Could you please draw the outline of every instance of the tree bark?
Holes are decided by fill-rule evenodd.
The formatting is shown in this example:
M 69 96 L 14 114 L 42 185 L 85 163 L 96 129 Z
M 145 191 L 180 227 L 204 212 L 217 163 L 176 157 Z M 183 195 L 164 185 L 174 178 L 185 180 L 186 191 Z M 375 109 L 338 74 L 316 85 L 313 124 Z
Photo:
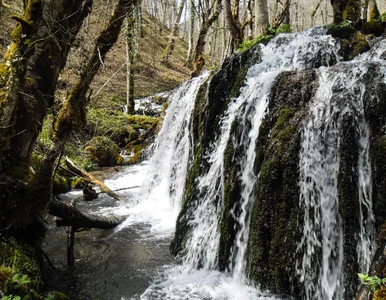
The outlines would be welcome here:
M 87 64 L 82 71 L 78 82 L 71 91 L 70 95 L 63 105 L 59 113 L 55 126 L 54 144 L 50 149 L 44 158 L 39 169 L 33 178 L 28 184 L 30 190 L 36 195 L 44 194 L 46 196 L 41 200 L 43 207 L 47 206 L 51 198 L 51 190 L 46 188 L 52 186 L 52 176 L 54 164 L 62 150 L 74 128 L 74 126 L 84 124 L 85 120 L 85 109 L 87 102 L 87 97 L 86 95 L 88 88 L 103 62 L 107 53 L 115 43 L 117 39 L 124 19 L 128 11 L 133 8 L 136 3 L 136 0 L 119 0 L 116 6 L 113 14 L 109 21 L 107 28 L 102 31 L 97 38 L 94 50 Z
M 364 0 L 363 9 L 362 19 L 363 19 L 365 23 L 368 19 L 368 12 L 369 0 Z
M 267 26 L 269 26 L 269 22 L 268 5 L 267 0 L 255 0 L 255 35 L 265 34 L 267 29 Z
M 29 160 L 48 108 L 52 106 L 54 101 L 54 93 L 59 74 L 66 64 L 67 56 L 73 42 L 85 18 L 91 10 L 92 0 L 81 1 L 77 0 L 29 0 L 22 16 L 14 16 L 15 20 L 19 22 L 12 34 L 12 42 L 0 66 L 0 140 L 0 192 L 1 196 L 0 219 L 0 228 L 6 228 L 11 232 L 21 232 L 27 235 L 26 230 L 32 224 L 36 224 L 40 215 L 44 214 L 51 197 L 53 162 L 50 169 L 29 179 Z M 42 185 L 34 185 L 38 182 Z
M 205 41 L 208 31 L 213 24 L 218 18 L 220 14 L 222 7 L 222 0 L 215 0 L 215 4 L 214 5 L 215 7 L 213 12 L 206 21 L 202 23 L 198 36 L 198 39 L 196 43 L 194 54 L 194 61 L 196 65 L 193 74 L 197 76 L 200 72 L 198 68 L 202 67 L 202 55 L 204 51 Z
M 236 46 L 236 47 L 242 43 L 243 39 L 241 32 L 241 31 L 238 20 L 235 18 L 238 18 L 238 13 L 232 15 L 231 0 L 224 0 L 224 11 L 226 19 L 228 24 L 228 28 Z M 238 9 L 236 7 L 236 13 Z
M 135 15 L 134 8 L 128 11 L 126 18 L 126 58 L 127 66 L 126 70 L 127 82 L 127 86 L 126 91 L 127 95 L 126 100 L 127 107 L 126 114 L 134 114 L 135 107 L 134 90 L 134 83 L 135 79 L 134 72 L 134 61 L 136 53 L 136 40 L 140 37 L 136 34 L 140 33 L 135 29 L 138 25 L 138 21 Z
M 273 18 L 272 25 L 271 25 L 273 29 L 275 29 L 279 28 L 281 24 L 290 24 L 290 8 L 291 0 L 285 0 L 284 4 L 282 5 L 281 6 L 281 11 Z
M 111 197 L 119 201 L 123 201 L 120 196 L 107 187 L 104 183 L 96 178 L 91 174 L 83 170 L 78 167 L 67 157 L 66 158 L 66 164 L 69 170 L 79 176 L 84 178 L 90 182 L 97 184 L 100 187 L 101 191 L 107 194 Z
M 190 10 L 189 17 L 189 45 L 188 50 L 187 65 L 190 69 L 191 68 L 193 67 L 192 60 L 193 62 L 194 42 L 194 30 L 195 20 L 194 22 L 195 16 L 195 5 L 194 0 L 190 0 L 189 5 L 189 12 Z
M 351 20 L 349 21 L 355 22 L 359 19 L 360 15 L 360 1 L 358 0 L 331 0 L 331 4 L 333 7 L 334 19 L 334 23 L 337 24 L 341 23 L 344 19 Z
M 175 46 L 175 41 L 178 34 L 179 25 L 181 18 L 184 6 L 185 6 L 186 0 L 181 0 L 179 5 L 177 11 L 174 22 L 171 32 L 168 44 L 165 49 L 163 54 L 162 61 L 163 63 L 167 63 L 174 50 Z
M 370 11 L 369 20 L 371 22 L 373 21 L 380 16 L 380 14 L 376 0 L 370 0 L 369 3 L 369 13 Z

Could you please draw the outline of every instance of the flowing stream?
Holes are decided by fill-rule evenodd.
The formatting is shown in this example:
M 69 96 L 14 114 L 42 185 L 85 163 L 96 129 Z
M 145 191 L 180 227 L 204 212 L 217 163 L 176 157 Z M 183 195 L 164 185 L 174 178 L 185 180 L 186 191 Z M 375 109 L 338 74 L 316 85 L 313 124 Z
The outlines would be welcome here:
M 113 230 L 95 230 L 76 234 L 76 268 L 73 274 L 75 284 L 66 288 L 79 299 L 206 300 L 242 300 L 281 299 L 281 297 L 262 292 L 248 281 L 246 274 L 246 261 L 250 219 L 255 182 L 258 177 L 253 168 L 256 155 L 256 142 L 262 121 L 268 110 L 268 100 L 272 85 L 280 72 L 310 68 L 318 68 L 319 87 L 311 104 L 303 130 L 299 165 L 301 176 L 299 184 L 301 192 L 299 203 L 304 212 L 303 236 L 297 250 L 302 254 L 297 263 L 298 272 L 305 286 L 306 299 L 343 299 L 343 239 L 337 199 L 337 185 L 340 159 L 339 152 L 342 121 L 345 115 L 355 113 L 359 135 L 358 176 L 358 190 L 361 219 L 357 250 L 357 259 L 363 273 L 368 270 L 374 247 L 371 176 L 371 165 L 369 155 L 369 128 L 364 117 L 363 96 L 366 87 L 363 78 L 372 62 L 366 62 L 378 59 L 380 51 L 375 50 L 350 63 L 339 63 L 332 68 L 322 67 L 340 61 L 338 44 L 319 27 L 301 33 L 280 35 L 267 45 L 259 47 L 261 62 L 250 67 L 239 96 L 231 101 L 220 122 L 219 132 L 205 156 L 210 165 L 207 172 L 197 179 L 200 199 L 188 215 L 190 228 L 185 251 L 177 261 L 169 254 L 169 245 L 174 233 L 175 222 L 181 206 L 190 153 L 190 119 L 195 97 L 201 84 L 209 77 L 205 74 L 185 83 L 172 94 L 162 129 L 151 151 L 150 159 L 136 166 L 123 168 L 122 172 L 110 174 L 105 183 L 112 189 L 126 189 L 119 192 L 127 203 L 118 203 L 102 195 L 91 204 L 79 203 L 79 207 L 90 212 L 128 216 L 125 222 Z M 247 125 L 238 140 L 242 155 L 240 178 L 241 185 L 237 232 L 231 252 L 229 272 L 218 271 L 219 224 L 223 202 L 224 151 L 231 136 L 231 125 L 236 120 Z M 63 229 L 52 229 L 47 239 L 46 251 L 58 263 L 65 264 L 63 248 L 66 242 L 66 234 Z M 80 195 L 75 191 L 61 197 L 65 201 Z

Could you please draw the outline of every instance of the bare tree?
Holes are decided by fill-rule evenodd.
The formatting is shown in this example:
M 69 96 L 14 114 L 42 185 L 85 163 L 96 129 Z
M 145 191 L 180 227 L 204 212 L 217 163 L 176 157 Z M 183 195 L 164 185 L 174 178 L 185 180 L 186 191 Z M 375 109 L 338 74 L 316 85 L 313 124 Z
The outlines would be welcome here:
M 232 44 L 237 46 L 242 43 L 243 40 L 240 23 L 238 19 L 239 5 L 239 0 L 234 1 L 235 5 L 234 13 L 232 13 L 231 0 L 224 0 L 224 12 L 225 16 L 231 36 L 232 36 L 233 42 Z
M 195 16 L 195 2 L 194 0 L 190 0 L 189 3 L 189 44 L 187 60 L 187 66 L 190 68 L 192 68 L 193 55 L 194 49 L 194 36 Z
M 184 7 L 186 2 L 186 0 L 181 0 L 176 13 L 174 23 L 172 27 L 171 33 L 170 35 L 168 44 L 164 51 L 162 59 L 163 62 L 167 62 L 172 54 L 174 50 L 175 46 L 175 41 L 178 33 L 179 27 L 179 25 Z
M 290 24 L 290 8 L 291 0 L 286 0 L 282 2 L 280 0 L 276 0 L 275 7 L 275 15 L 273 18 L 272 22 L 271 27 L 275 29 L 279 27 L 282 24 Z M 280 5 L 280 9 L 279 11 L 279 7 Z
M 134 69 L 135 57 L 138 51 L 139 40 L 141 33 L 140 8 L 140 1 L 136 2 L 134 7 L 128 11 L 126 17 L 126 76 L 127 80 L 126 97 L 126 114 L 134 114 L 135 106 L 134 92 L 135 90 L 135 74 Z
M 203 21 L 200 28 L 193 56 L 195 64 L 196 64 L 195 69 L 192 74 L 192 76 L 197 76 L 201 72 L 204 62 L 202 56 L 204 49 L 206 36 L 209 30 L 213 24 L 218 18 L 220 14 L 222 7 L 222 0 L 215 0 L 213 4 L 214 8 L 210 10 L 211 14 L 206 18 Z M 206 5 L 210 4 L 208 2 Z

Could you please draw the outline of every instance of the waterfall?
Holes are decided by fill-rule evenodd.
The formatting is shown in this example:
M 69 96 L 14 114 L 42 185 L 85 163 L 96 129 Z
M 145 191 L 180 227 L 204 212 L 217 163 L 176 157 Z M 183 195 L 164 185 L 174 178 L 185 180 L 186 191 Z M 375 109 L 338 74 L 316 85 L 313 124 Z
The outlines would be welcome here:
M 192 268 L 203 267 L 209 269 L 215 269 L 217 265 L 217 258 L 219 239 L 218 227 L 221 216 L 223 197 L 223 190 L 224 154 L 230 135 L 232 122 L 237 119 L 245 124 L 251 122 L 252 130 L 243 130 L 240 146 L 245 149 L 244 157 L 241 164 L 241 171 L 240 177 L 242 184 L 240 196 L 241 200 L 241 211 L 237 221 L 240 229 L 237 233 L 235 243 L 232 249 L 232 258 L 234 262 L 233 273 L 234 278 L 241 281 L 245 281 L 246 254 L 249 232 L 250 211 L 253 204 L 253 188 L 256 178 L 253 168 L 255 157 L 256 140 L 258 136 L 260 125 L 267 109 L 269 95 L 271 87 L 279 73 L 285 70 L 296 70 L 314 66 L 316 57 L 321 61 L 327 64 L 338 60 L 338 47 L 335 42 L 330 36 L 324 35 L 321 28 L 314 28 L 306 32 L 287 35 L 280 35 L 267 45 L 261 47 L 261 62 L 251 67 L 248 71 L 244 87 L 242 87 L 240 96 L 232 100 L 221 120 L 221 128 L 218 136 L 207 155 L 210 166 L 206 174 L 198 178 L 199 196 L 200 200 L 191 212 L 189 223 L 193 229 L 187 241 L 184 263 Z
M 149 170 L 143 190 L 144 195 L 151 195 L 167 201 L 166 205 L 170 207 L 177 213 L 179 212 L 186 175 L 189 155 L 189 133 L 190 119 L 194 105 L 194 100 L 199 88 L 207 78 L 209 74 L 207 72 L 202 75 L 186 82 L 179 87 L 170 97 L 169 103 L 162 126 L 152 150 L 153 152 L 150 162 Z
M 117 230 L 141 222 L 149 223 L 151 227 L 150 236 L 170 236 L 174 231 L 175 223 L 181 204 L 181 200 L 185 183 L 189 153 L 189 133 L 190 119 L 194 105 L 194 99 L 200 87 L 210 74 L 206 72 L 201 76 L 185 82 L 181 86 L 171 93 L 162 126 L 157 138 L 152 146 L 151 153 L 151 158 L 149 162 L 145 161 L 147 174 L 138 174 L 138 178 L 142 186 L 141 190 L 131 197 L 137 200 L 133 203 L 129 203 L 125 209 L 121 208 L 119 213 L 128 216 L 124 223 L 119 226 Z
M 365 106 L 366 78 L 374 66 L 374 60 L 381 60 L 382 47 L 377 48 L 349 63 L 340 63 L 339 44 L 320 27 L 305 32 L 278 36 L 265 46 L 261 45 L 254 49 L 260 54 L 260 62 L 249 67 L 238 96 L 230 98 L 217 120 L 218 126 L 210 145 L 202 149 L 200 164 L 206 167 L 194 181 L 194 197 L 186 200 L 181 219 L 188 225 L 183 237 L 183 248 L 179 254 L 180 265 L 171 267 L 161 274 L 140 298 L 143 299 L 218 299 L 239 300 L 278 299 L 273 295 L 261 293 L 258 288 L 249 285 L 246 273 L 252 209 L 254 205 L 255 193 L 260 174 L 256 173 L 255 165 L 258 139 L 262 122 L 269 112 L 272 89 L 282 71 L 296 71 L 315 68 L 318 79 L 318 85 L 302 124 L 299 156 L 300 222 L 301 237 L 298 241 L 297 253 L 293 253 L 295 274 L 289 276 L 290 280 L 299 278 L 303 290 L 299 292 L 306 299 L 345 299 L 345 245 L 346 241 L 344 232 L 345 220 L 341 215 L 339 199 L 339 180 L 342 164 L 341 152 L 346 118 L 353 118 L 355 125 L 350 130 L 355 132 L 358 149 L 353 174 L 358 181 L 355 185 L 359 215 L 356 221 L 358 229 L 350 242 L 356 244 L 356 262 L 359 272 L 367 272 L 375 249 L 374 217 L 372 203 L 372 170 L 370 156 L 370 128 L 365 117 Z M 187 169 L 194 163 L 189 158 L 189 145 L 200 146 L 190 141 L 189 123 L 198 84 L 204 81 L 204 76 L 182 92 L 186 97 L 186 103 L 181 94 L 176 97 L 175 108 L 169 107 L 151 164 L 156 167 L 151 175 L 147 191 L 151 194 L 171 199 L 168 204 L 179 208 L 182 200 Z M 220 227 L 224 211 L 225 163 L 226 151 L 231 142 L 237 157 L 237 178 L 239 185 L 237 204 L 229 208 L 233 218 L 235 234 L 230 250 L 226 272 L 219 272 Z M 241 131 L 234 130 L 235 123 Z M 213 82 L 209 80 L 209 90 Z
M 376 58 L 374 52 L 370 52 L 353 62 L 341 63 L 331 68 L 319 68 L 319 87 L 310 107 L 309 116 L 303 131 L 300 158 L 300 205 L 304 212 L 303 236 L 298 251 L 303 254 L 298 266 L 298 270 L 304 285 L 306 299 L 344 299 L 344 255 L 342 220 L 339 212 L 338 189 L 338 177 L 340 166 L 340 158 L 341 138 L 345 133 L 343 129 L 343 122 L 346 115 L 354 118 L 358 140 L 358 157 L 357 164 L 359 211 L 359 231 L 357 235 L 357 261 L 361 272 L 368 272 L 375 247 L 374 218 L 372 203 L 371 162 L 369 156 L 370 130 L 365 118 L 364 95 L 367 89 L 365 76 L 373 72 L 372 65 L 376 64 L 365 61 Z M 383 75 L 375 73 L 374 77 Z
M 249 233 L 249 227 L 251 212 L 254 200 L 253 192 L 257 174 L 255 174 L 253 169 L 256 156 L 256 142 L 263 117 L 268 104 L 268 97 L 272 83 L 275 81 L 275 77 L 282 71 L 299 70 L 309 67 L 317 67 L 319 63 L 327 65 L 334 63 L 340 59 L 338 53 L 339 48 L 335 41 L 329 36 L 325 35 L 324 29 L 320 27 L 316 27 L 305 32 L 292 35 L 283 35 L 275 39 L 265 47 L 262 48 L 262 62 L 249 70 L 249 75 L 246 86 L 239 98 L 246 104 L 241 120 L 245 125 L 238 147 L 246 149 L 241 166 L 242 173 L 239 176 L 241 180 L 241 205 L 240 214 L 237 221 L 240 229 L 237 233 L 235 242 L 232 251 L 232 257 L 231 261 L 234 261 L 233 276 L 239 280 L 245 281 L 246 257 Z M 246 126 L 247 121 L 252 123 L 252 130 L 247 130 L 248 126 Z

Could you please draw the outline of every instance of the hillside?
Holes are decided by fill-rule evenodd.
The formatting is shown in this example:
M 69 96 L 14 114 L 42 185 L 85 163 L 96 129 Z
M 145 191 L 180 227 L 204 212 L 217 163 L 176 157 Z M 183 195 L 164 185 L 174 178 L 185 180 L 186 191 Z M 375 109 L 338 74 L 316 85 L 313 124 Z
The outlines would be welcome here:
M 125 153 L 134 155 L 129 159 L 125 159 L 124 163 L 135 163 L 139 161 L 141 156 L 141 151 L 147 144 L 146 139 L 154 134 L 158 125 L 159 118 L 147 116 L 129 116 L 122 113 L 123 107 L 126 103 L 126 51 L 125 28 L 123 25 L 118 41 L 107 55 L 102 67 L 91 85 L 91 101 L 88 108 L 88 122 L 86 126 L 78 130 L 66 147 L 64 154 L 69 156 L 83 168 L 90 169 L 100 166 L 122 164 L 117 146 Z M 190 70 L 184 66 L 187 50 L 187 43 L 182 39 L 177 39 L 175 50 L 167 65 L 161 63 L 161 56 L 168 42 L 169 30 L 163 26 L 147 12 L 143 10 L 141 33 L 135 63 L 135 99 L 142 98 L 164 91 L 171 90 L 189 77 Z M 55 104 L 45 122 L 38 141 L 34 164 L 37 169 L 41 158 L 51 144 L 52 123 L 63 102 L 79 78 L 81 67 L 85 64 L 94 46 L 94 42 L 100 31 L 105 27 L 113 9 L 112 5 L 99 0 L 94 2 L 94 8 L 77 37 L 73 49 L 68 58 L 67 65 L 59 78 L 56 95 Z M 15 4 L 3 7 L 0 17 L 0 58 L 2 58 L 11 40 L 11 34 L 16 22 L 12 20 L 11 15 L 20 13 L 20 7 Z M 56 187 L 56 191 L 65 191 L 70 185 L 62 177 L 59 181 L 65 182 L 61 187 Z M 112 155 L 116 157 L 111 160 L 101 161 L 104 155 Z M 103 148 L 104 153 L 95 153 L 94 148 L 98 149 Z M 145 132 L 147 137 L 140 136 Z M 110 144 L 110 140 L 117 145 Z

